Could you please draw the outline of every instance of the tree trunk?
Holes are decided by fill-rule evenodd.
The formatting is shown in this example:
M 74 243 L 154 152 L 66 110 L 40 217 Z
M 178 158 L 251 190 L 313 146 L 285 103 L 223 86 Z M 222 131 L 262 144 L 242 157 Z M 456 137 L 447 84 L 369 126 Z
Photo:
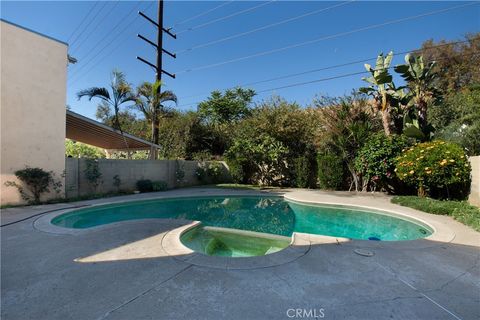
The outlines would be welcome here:
M 152 135 L 151 140 L 155 145 L 158 145 L 159 135 L 159 121 L 156 116 L 155 114 L 152 118 L 151 127 L 151 131 Z M 157 158 L 157 148 L 153 146 L 151 146 L 150 153 L 150 159 L 152 160 L 156 160 Z
M 418 109 L 418 116 L 420 125 L 422 132 L 426 133 L 425 132 L 425 129 L 427 125 L 427 112 L 428 106 L 427 108 L 427 103 L 421 99 L 420 98 L 417 105 Z
M 386 136 L 390 136 L 392 134 L 391 129 L 391 118 L 390 111 L 387 107 L 386 109 L 382 111 L 382 121 L 384 129 L 385 134 Z

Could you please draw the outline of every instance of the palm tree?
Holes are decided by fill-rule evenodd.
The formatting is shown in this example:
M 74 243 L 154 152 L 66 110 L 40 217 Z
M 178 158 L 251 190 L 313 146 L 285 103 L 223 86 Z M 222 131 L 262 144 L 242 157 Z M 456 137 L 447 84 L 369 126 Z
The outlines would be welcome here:
M 135 107 L 144 114 L 145 118 L 151 126 L 151 137 L 153 144 L 158 144 L 159 140 L 159 128 L 160 120 L 169 114 L 169 109 L 164 104 L 165 102 L 170 101 L 177 103 L 177 96 L 171 91 L 166 91 L 160 92 L 160 88 L 162 84 L 160 80 L 155 82 L 156 83 L 144 82 L 137 88 L 136 102 Z
M 76 94 L 79 100 L 86 95 L 91 102 L 92 98 L 97 98 L 101 100 L 103 104 L 113 108 L 115 112 L 114 119 L 114 128 L 120 131 L 123 136 L 123 134 L 118 115 L 121 105 L 130 102 L 136 102 L 136 97 L 133 93 L 130 85 L 126 81 L 125 76 L 120 70 L 113 70 L 111 76 L 110 93 L 108 89 L 103 87 L 92 87 L 81 91 Z

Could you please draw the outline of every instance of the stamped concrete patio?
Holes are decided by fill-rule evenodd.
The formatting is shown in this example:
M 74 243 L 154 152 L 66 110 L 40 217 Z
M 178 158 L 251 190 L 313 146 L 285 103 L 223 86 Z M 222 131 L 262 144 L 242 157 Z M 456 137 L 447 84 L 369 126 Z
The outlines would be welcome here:
M 56 234 L 39 230 L 34 223 L 50 213 L 77 206 L 161 197 L 233 194 L 265 194 L 260 192 L 196 188 L 137 195 L 71 203 L 6 209 L 1 212 L 1 319 L 281 319 L 304 318 L 345 319 L 480 319 L 480 234 L 448 217 L 432 215 L 391 204 L 387 196 L 376 194 L 329 193 L 318 191 L 280 190 L 271 192 L 297 200 L 358 205 L 405 213 L 433 224 L 440 229 L 440 237 L 424 240 L 397 242 L 347 241 L 325 241 L 318 238 L 311 238 L 307 249 L 295 259 L 278 263 L 257 263 L 273 261 L 274 257 L 239 258 L 251 260 L 250 268 L 230 268 L 227 261 L 223 267 L 200 265 L 192 259 L 174 255 L 163 247 L 162 240 L 169 232 L 189 222 L 172 220 L 143 220 L 124 222 L 72 234 Z M 373 257 L 364 257 L 353 252 L 359 247 L 375 252 Z

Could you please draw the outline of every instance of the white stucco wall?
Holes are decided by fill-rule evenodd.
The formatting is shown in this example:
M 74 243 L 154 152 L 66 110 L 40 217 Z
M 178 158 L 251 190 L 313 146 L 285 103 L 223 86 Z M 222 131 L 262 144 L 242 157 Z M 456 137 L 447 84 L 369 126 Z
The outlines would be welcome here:
M 15 188 L 4 186 L 4 181 L 17 181 L 13 172 L 26 167 L 38 167 L 48 171 L 53 170 L 58 180 L 65 169 L 65 139 L 67 55 L 67 45 L 63 43 L 0 20 L 1 47 L 0 51 L 1 67 L 1 97 L 0 101 L 1 135 L 1 204 L 15 204 L 23 202 Z M 54 196 L 46 194 L 43 199 Z
M 474 205 L 479 206 L 480 206 L 480 156 L 469 157 L 470 164 L 471 162 L 472 171 L 471 176 L 472 174 L 471 191 L 470 189 L 469 202 Z

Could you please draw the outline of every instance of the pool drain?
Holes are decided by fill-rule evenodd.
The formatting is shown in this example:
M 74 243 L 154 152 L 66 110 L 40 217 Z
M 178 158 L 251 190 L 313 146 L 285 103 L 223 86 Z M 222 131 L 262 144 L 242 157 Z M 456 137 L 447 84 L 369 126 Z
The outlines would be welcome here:
M 355 249 L 354 252 L 359 255 L 367 257 L 372 257 L 374 254 L 374 252 L 368 250 L 362 249 Z

